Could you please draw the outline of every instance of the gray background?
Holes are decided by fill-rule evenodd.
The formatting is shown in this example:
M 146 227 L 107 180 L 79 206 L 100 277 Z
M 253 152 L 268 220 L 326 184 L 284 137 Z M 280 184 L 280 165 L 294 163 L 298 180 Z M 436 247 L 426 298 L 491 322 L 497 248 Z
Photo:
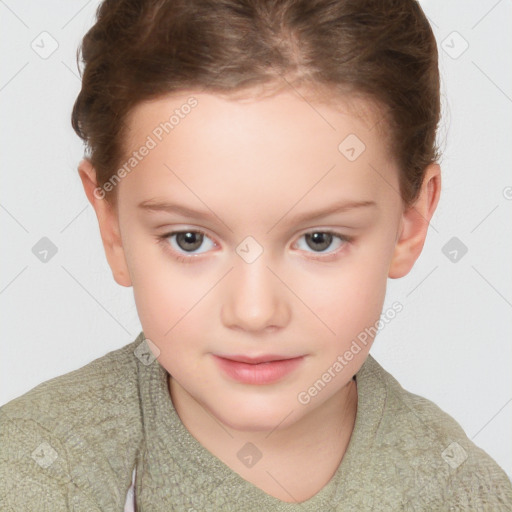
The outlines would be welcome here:
M 469 437 L 512 475 L 512 429 L 511 314 L 512 300 L 511 243 L 512 178 L 511 174 L 512 52 L 510 25 L 512 6 L 510 0 L 434 0 L 420 2 L 432 24 L 439 45 L 443 103 L 443 121 L 439 136 L 444 155 L 441 161 L 443 190 L 438 208 L 432 220 L 424 250 L 410 274 L 399 280 L 389 280 L 384 312 L 397 300 L 405 309 L 382 328 L 370 353 L 408 390 L 432 400 L 460 423 Z M 131 289 L 117 286 L 106 261 L 94 212 L 87 200 L 76 170 L 84 149 L 70 126 L 70 111 L 81 84 L 74 60 L 78 43 L 93 22 L 97 1 L 0 1 L 0 96 L 1 164 L 0 213 L 3 247 L 0 283 L 2 334 L 0 365 L 0 404 L 6 403 L 44 381 L 80 367 L 134 340 L 141 329 Z M 34 254 L 47 237 L 58 251 L 44 263 Z M 50 55 L 45 55 L 55 44 L 59 47 Z

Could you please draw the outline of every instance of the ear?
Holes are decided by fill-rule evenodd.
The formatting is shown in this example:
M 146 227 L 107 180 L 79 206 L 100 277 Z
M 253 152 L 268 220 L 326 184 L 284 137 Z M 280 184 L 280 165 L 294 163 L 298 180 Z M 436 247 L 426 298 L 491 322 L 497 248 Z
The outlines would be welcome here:
M 440 166 L 437 164 L 430 164 L 426 170 L 420 194 L 414 204 L 403 212 L 400 223 L 399 233 L 396 244 L 392 260 L 390 264 L 388 276 L 393 279 L 402 277 L 409 273 L 415 262 L 421 253 L 427 234 L 428 226 L 437 206 L 440 197 L 441 185 L 441 177 Z
M 132 286 L 131 278 L 129 273 L 121 238 L 117 211 L 104 198 L 105 194 L 103 190 L 97 186 L 96 173 L 94 168 L 88 158 L 84 158 L 80 163 L 78 167 L 79 174 L 87 197 L 94 209 L 98 220 L 102 240 L 108 262 L 113 274 L 114 279 L 119 285 L 128 287 Z

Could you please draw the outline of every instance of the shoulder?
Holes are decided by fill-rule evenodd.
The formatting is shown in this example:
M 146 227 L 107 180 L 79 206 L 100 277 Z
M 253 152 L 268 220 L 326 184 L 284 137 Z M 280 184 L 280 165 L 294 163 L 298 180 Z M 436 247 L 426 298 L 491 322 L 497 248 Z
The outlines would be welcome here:
M 137 451 L 142 435 L 138 386 L 138 364 L 134 351 L 144 338 L 142 332 L 133 342 L 94 360 L 81 368 L 43 382 L 19 397 L 0 407 L 0 510 L 45 510 L 43 503 L 45 496 L 51 496 L 51 510 L 66 510 L 68 500 L 78 500 L 74 509 L 95 510 L 94 503 L 102 505 L 101 510 L 109 510 L 108 503 L 125 502 L 119 488 L 128 488 Z
M 452 506 L 451 510 L 512 510 L 512 484 L 504 471 L 489 455 L 470 440 L 456 420 L 431 401 L 406 390 L 370 356 L 368 368 L 372 376 L 385 390 L 385 401 L 375 438 L 377 459 L 374 469 L 394 478 L 411 505 L 438 507 Z

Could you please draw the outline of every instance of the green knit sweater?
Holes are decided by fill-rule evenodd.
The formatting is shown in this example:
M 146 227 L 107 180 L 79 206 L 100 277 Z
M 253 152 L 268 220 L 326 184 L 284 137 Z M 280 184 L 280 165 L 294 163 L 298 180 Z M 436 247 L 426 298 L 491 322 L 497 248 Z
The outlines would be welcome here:
M 185 428 L 175 410 L 168 391 L 166 370 L 154 359 L 141 332 L 134 342 L 111 352 L 76 370 L 44 382 L 0 408 L 0 511 L 5 512 L 108 512 L 123 512 L 126 502 L 135 500 L 137 512 L 184 511 L 288 512 L 351 511 L 512 511 L 512 485 L 506 474 L 485 452 L 470 441 L 456 421 L 430 401 L 408 392 L 369 355 L 357 374 L 358 406 L 355 426 L 346 452 L 334 476 L 316 495 L 300 503 L 287 503 L 269 495 L 241 477 L 200 444 Z M 135 469 L 134 499 L 129 488 Z

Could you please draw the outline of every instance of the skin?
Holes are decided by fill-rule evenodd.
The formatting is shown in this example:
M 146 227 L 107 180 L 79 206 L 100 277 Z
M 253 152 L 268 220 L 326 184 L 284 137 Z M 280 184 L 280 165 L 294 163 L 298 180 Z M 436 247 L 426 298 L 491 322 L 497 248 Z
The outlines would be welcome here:
M 299 403 L 298 393 L 308 390 L 366 328 L 375 325 L 382 312 L 388 278 L 400 278 L 408 273 L 423 249 L 429 223 L 439 200 L 441 185 L 440 168 L 436 163 L 428 166 L 420 195 L 413 207 L 404 209 L 399 193 L 398 170 L 387 149 L 378 111 L 362 99 L 330 103 L 289 90 L 262 98 L 239 100 L 198 92 L 179 93 L 139 105 L 131 112 L 127 148 L 138 149 L 155 127 L 193 95 L 199 103 L 117 186 L 117 206 L 113 208 L 95 195 L 95 171 L 88 159 L 81 160 L 79 172 L 87 197 L 95 209 L 108 262 L 117 283 L 132 288 L 143 331 L 160 351 L 158 362 L 170 373 L 169 390 L 175 407 L 185 427 L 207 449 L 245 479 L 281 501 L 298 502 L 311 498 L 330 480 L 340 463 L 352 434 L 357 408 L 357 390 L 353 375 L 360 369 L 371 347 L 372 340 L 307 404 Z M 218 368 L 211 353 L 305 355 L 302 364 L 290 374 L 273 384 L 253 385 L 233 381 Z M 154 198 L 178 203 L 212 214 L 208 220 L 185 217 L 173 213 L 141 211 L 137 203 Z M 374 207 L 360 208 L 300 222 L 293 221 L 296 215 L 321 209 L 340 200 L 375 200 Z M 157 244 L 157 236 L 197 228 L 208 233 L 192 258 L 185 245 L 177 245 L 175 236 Z M 354 238 L 349 242 L 334 237 L 327 249 L 307 244 L 304 234 L 329 229 Z M 352 163 L 337 148 L 348 134 L 356 134 L 367 147 Z M 248 264 L 235 250 L 248 235 L 254 238 L 264 251 L 254 262 Z M 254 443 L 263 456 L 251 469 L 238 460 L 237 453 L 246 442 Z M 189 265 L 173 258 L 173 250 L 193 260 Z

